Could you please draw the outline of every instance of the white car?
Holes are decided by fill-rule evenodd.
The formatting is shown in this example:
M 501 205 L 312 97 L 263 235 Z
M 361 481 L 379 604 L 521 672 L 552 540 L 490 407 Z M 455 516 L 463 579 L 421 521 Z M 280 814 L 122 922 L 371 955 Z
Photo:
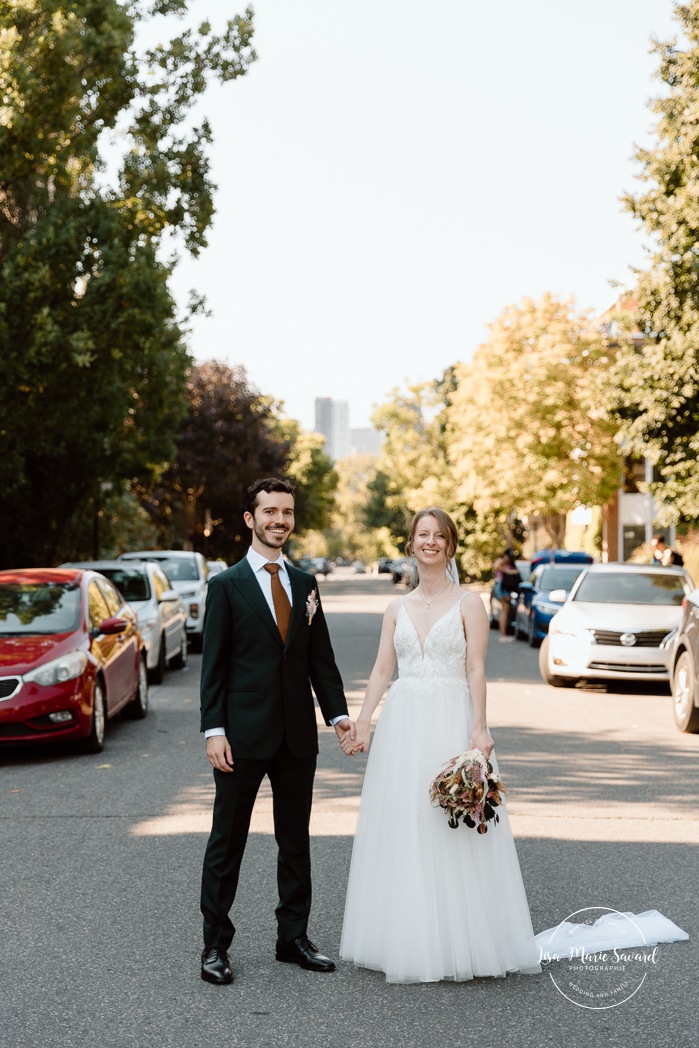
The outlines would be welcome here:
M 146 653 L 146 662 L 150 683 L 162 683 L 167 663 L 175 668 L 183 668 L 187 665 L 188 649 L 186 626 L 187 613 L 182 600 L 161 568 L 153 562 L 126 563 L 116 560 L 80 562 L 71 566 L 97 571 L 110 580 L 137 615 L 139 630 L 142 636 Z
M 554 686 L 571 686 L 581 679 L 612 679 L 670 681 L 673 649 L 682 614 L 682 601 L 693 587 L 685 568 L 623 563 L 590 565 L 583 571 L 562 608 L 551 620 L 548 635 L 540 650 L 539 668 L 545 681 Z M 556 600 L 556 590 L 549 596 Z
M 222 572 L 228 568 L 228 564 L 224 561 L 219 559 L 220 560 L 207 560 L 207 565 L 209 572 L 209 577 Z
M 201 651 L 203 639 L 204 619 L 209 573 L 206 561 L 202 554 L 197 552 L 177 550 L 140 550 L 122 554 L 117 560 L 122 561 L 142 561 L 153 562 L 160 566 L 183 601 L 187 612 L 186 631 L 194 650 Z

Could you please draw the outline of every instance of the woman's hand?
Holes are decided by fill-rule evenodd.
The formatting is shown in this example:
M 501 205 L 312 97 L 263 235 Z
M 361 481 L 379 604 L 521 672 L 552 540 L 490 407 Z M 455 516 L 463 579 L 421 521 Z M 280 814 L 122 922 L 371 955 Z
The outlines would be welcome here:
M 348 755 L 353 756 L 358 752 L 368 753 L 370 741 L 370 726 L 357 722 L 355 729 L 355 736 L 353 740 L 347 733 L 341 743 L 342 749 Z
M 488 727 L 474 729 L 471 735 L 468 748 L 480 750 L 486 758 L 489 758 L 491 753 L 494 748 L 494 742 L 488 729 Z

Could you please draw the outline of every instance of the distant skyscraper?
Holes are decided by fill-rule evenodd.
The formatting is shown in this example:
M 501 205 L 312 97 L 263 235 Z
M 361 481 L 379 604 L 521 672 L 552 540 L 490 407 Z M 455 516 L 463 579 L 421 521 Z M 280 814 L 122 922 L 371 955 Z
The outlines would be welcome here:
M 363 428 L 354 428 L 350 430 L 352 454 L 357 455 L 369 454 L 377 456 L 380 452 L 383 439 L 382 433 L 372 427 L 365 427 Z
M 329 398 L 316 398 L 315 403 L 316 431 L 322 434 L 326 439 L 325 451 L 334 461 L 347 457 L 351 451 L 351 447 L 349 423 L 349 409 L 347 401 L 336 401 Z

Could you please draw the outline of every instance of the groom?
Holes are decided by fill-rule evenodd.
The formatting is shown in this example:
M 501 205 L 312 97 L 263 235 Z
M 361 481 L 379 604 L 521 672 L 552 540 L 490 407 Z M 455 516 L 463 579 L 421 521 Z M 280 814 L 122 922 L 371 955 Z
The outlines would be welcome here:
M 206 755 L 214 770 L 216 790 L 212 828 L 203 863 L 201 906 L 204 919 L 204 948 L 201 961 L 201 979 L 220 985 L 234 980 L 227 953 L 235 931 L 228 913 L 234 900 L 254 802 L 264 775 L 269 775 L 272 790 L 275 835 L 279 849 L 276 959 L 319 972 L 333 972 L 336 966 L 306 937 L 311 898 L 309 825 L 318 742 L 312 684 L 326 723 L 333 725 L 340 741 L 353 730 L 314 577 L 285 563 L 280 551 L 294 528 L 294 488 L 287 481 L 273 478 L 258 481 L 248 489 L 244 520 L 252 535 L 247 557 L 211 579 L 207 596 L 201 681 L 201 728 L 206 738 Z

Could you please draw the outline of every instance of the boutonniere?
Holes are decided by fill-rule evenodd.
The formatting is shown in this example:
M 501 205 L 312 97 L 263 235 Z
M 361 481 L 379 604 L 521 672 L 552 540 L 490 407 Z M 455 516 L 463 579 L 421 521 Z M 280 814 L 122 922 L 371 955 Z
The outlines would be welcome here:
M 309 595 L 306 602 L 306 613 L 308 621 L 308 625 L 310 626 L 319 606 L 319 602 L 317 598 L 317 594 L 314 588 Z

